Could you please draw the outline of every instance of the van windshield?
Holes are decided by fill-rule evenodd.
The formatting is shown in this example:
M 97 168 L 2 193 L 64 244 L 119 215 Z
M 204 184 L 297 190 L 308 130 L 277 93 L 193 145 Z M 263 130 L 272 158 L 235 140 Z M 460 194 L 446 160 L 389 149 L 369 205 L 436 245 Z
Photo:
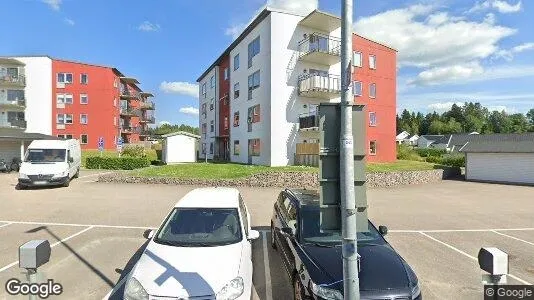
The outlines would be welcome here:
M 66 150 L 64 149 L 28 149 L 25 158 L 24 162 L 39 163 L 48 163 L 61 162 L 65 162 Z

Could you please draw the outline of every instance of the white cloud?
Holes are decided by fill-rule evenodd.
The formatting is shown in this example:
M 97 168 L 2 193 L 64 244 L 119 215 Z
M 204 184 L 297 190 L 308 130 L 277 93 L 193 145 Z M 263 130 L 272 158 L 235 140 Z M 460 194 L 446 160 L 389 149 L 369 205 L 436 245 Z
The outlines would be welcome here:
M 138 26 L 138 30 L 146 32 L 150 32 L 159 31 L 160 29 L 160 25 L 158 24 L 154 24 L 148 21 L 145 21 Z
M 75 21 L 69 18 L 65 18 L 64 21 L 67 25 L 73 26 L 75 25 Z
M 505 0 L 487 0 L 485 1 L 479 1 L 467 12 L 470 13 L 492 9 L 496 10 L 499 12 L 504 14 L 509 13 L 515 13 L 520 11 L 522 7 L 522 4 L 521 0 L 514 4 L 511 4 Z
M 159 124 L 159 126 L 164 125 L 170 125 L 172 124 L 168 121 L 160 121 Z
M 442 103 L 433 103 L 428 105 L 428 108 L 430 111 L 443 112 L 450 110 L 450 109 L 454 103 L 455 104 L 459 106 L 463 106 L 464 103 L 460 102 L 446 102 Z
M 247 23 L 239 23 L 241 24 L 234 25 L 229 27 L 225 29 L 225 35 L 231 36 L 234 41 L 242 32 L 243 32 L 247 25 Z
M 198 86 L 197 84 L 186 82 L 169 82 L 165 81 L 160 84 L 160 90 L 161 90 L 166 93 L 171 93 L 180 94 L 193 97 L 198 98 L 198 92 L 199 94 Z
M 62 0 L 42 0 L 42 2 L 46 4 L 52 8 L 54 10 L 59 11 L 60 9 L 60 5 L 62 4 Z
M 199 115 L 199 110 L 198 108 L 190 107 L 183 107 L 179 109 L 179 112 L 182 113 L 197 116 Z
M 496 105 L 494 106 L 489 106 L 487 107 L 490 112 L 494 111 L 498 111 L 500 112 L 505 111 L 505 112 L 510 114 L 518 112 L 517 111 L 517 109 L 508 107 L 504 105 Z
M 492 25 L 496 23 L 496 18 L 495 14 L 491 13 L 489 13 L 485 15 L 484 21 L 485 23 L 492 24 Z
M 494 56 L 496 58 L 503 58 L 508 61 L 510 61 L 513 59 L 514 55 L 522 52 L 530 50 L 534 50 L 534 43 L 532 42 L 530 43 L 525 43 L 514 47 L 508 50 L 504 50 L 504 49 L 498 51 Z

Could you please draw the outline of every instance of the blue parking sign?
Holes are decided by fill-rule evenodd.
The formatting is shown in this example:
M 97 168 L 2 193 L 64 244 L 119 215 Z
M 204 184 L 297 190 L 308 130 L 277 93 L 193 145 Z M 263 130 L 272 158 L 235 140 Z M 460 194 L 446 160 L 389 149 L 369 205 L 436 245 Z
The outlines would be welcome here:
M 104 147 L 104 138 L 102 137 L 100 137 L 98 141 L 98 147 L 99 151 L 103 151 Z

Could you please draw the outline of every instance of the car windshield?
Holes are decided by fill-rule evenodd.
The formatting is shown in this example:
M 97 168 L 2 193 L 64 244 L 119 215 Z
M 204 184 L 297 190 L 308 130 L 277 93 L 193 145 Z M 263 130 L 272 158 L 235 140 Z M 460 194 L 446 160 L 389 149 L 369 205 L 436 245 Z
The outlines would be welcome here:
M 342 239 L 341 232 L 321 232 L 320 227 L 320 216 L 319 209 L 315 208 L 305 208 L 300 211 L 301 224 L 301 228 L 300 232 L 302 241 L 305 243 L 325 244 L 332 245 L 341 244 Z M 368 232 L 358 232 L 357 237 L 358 243 L 367 244 L 383 244 L 384 241 L 380 234 L 372 224 L 368 222 Z
M 25 158 L 24 162 L 41 163 L 48 163 L 61 162 L 65 162 L 66 150 L 64 149 L 28 149 Z
M 192 247 L 203 247 L 227 245 L 239 242 L 242 238 L 241 226 L 239 220 L 237 208 L 175 208 L 159 231 L 154 241 L 158 243 L 175 246 Z

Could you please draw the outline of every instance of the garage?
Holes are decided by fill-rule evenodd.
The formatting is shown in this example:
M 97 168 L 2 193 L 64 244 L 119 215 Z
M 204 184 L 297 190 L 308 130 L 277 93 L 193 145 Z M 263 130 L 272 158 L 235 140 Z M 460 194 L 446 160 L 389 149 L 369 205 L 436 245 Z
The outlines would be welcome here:
M 162 148 L 162 156 L 163 160 L 166 164 L 185 163 L 196 162 L 197 157 L 198 143 L 201 137 L 187 132 L 177 132 L 168 134 L 162 136 L 164 140 Z
M 460 150 L 466 154 L 466 180 L 477 181 L 534 185 L 534 140 L 530 141 L 498 141 L 482 143 L 468 143 Z
M 14 128 L 0 128 L 0 159 L 4 159 L 5 161 L 10 163 L 14 158 L 18 158 L 22 159 L 24 155 L 25 151 L 28 146 L 33 140 L 48 139 L 58 139 L 55 137 L 37 133 L 27 133 L 22 130 Z

